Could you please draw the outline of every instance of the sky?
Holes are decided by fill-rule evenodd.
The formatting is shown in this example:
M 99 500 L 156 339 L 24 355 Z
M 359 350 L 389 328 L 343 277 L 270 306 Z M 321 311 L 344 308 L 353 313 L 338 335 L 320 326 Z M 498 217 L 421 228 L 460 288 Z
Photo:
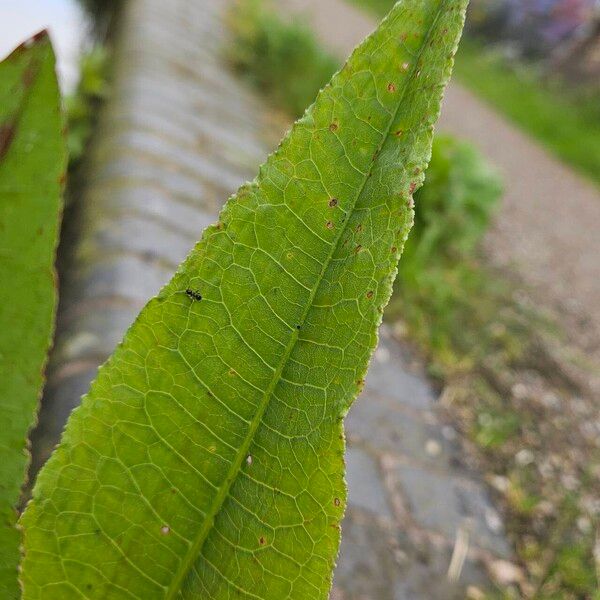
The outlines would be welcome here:
M 71 91 L 77 82 L 78 72 L 78 56 L 82 41 L 85 37 L 87 30 L 87 24 L 82 10 L 75 0 L 0 0 L 0 57 L 4 58 L 11 50 L 25 39 L 43 28 L 48 28 L 58 57 L 58 68 L 59 78 L 64 91 Z

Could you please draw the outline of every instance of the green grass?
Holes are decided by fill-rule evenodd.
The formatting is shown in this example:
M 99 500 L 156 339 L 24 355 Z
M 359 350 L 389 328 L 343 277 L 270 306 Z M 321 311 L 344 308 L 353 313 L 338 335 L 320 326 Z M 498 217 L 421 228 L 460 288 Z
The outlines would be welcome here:
M 557 82 L 542 82 L 538 74 L 531 68 L 510 66 L 500 55 L 485 50 L 479 42 L 468 39 L 463 41 L 457 57 L 455 73 L 458 79 L 524 130 L 540 141 L 557 156 L 600 184 L 600 94 L 586 96 L 568 92 Z
M 467 37 L 462 41 L 455 67 L 455 77 L 526 132 L 543 144 L 552 153 L 594 181 L 600 184 L 600 91 L 571 90 L 561 80 L 546 80 L 530 65 L 509 62 L 498 53 L 485 48 L 483 43 Z M 394 0 L 347 0 L 381 17 L 394 5 Z
M 228 15 L 228 24 L 234 35 L 231 43 L 227 49 L 227 57 L 234 69 L 270 98 L 273 103 L 295 117 L 299 117 L 314 100 L 319 89 L 325 85 L 339 66 L 339 61 L 321 49 L 308 27 L 303 24 L 282 22 L 275 13 L 260 0 L 240 0 L 234 4 Z

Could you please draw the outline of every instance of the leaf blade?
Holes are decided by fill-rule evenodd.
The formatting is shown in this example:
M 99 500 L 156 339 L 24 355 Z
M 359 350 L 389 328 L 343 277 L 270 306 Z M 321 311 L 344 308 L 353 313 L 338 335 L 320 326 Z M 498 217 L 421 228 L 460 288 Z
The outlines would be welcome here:
M 43 381 L 43 371 L 53 331 L 56 296 L 54 261 L 60 219 L 62 182 L 66 161 L 58 85 L 54 69 L 54 57 L 48 36 L 42 32 L 14 51 L 0 65 L 0 281 L 4 282 L 0 287 L 0 415 L 4 424 L 0 436 L 0 509 L 2 517 L 0 532 L 0 591 L 5 598 L 18 598 L 17 566 L 19 557 L 20 535 L 16 528 L 16 511 L 29 459 L 26 447 L 27 433 L 35 421 L 39 396 Z
M 169 284 L 147 305 L 119 349 L 102 369 L 82 407 L 73 414 L 62 443 L 41 476 L 25 518 L 27 556 L 23 567 L 26 597 L 38 597 L 42 578 L 62 572 L 55 585 L 64 598 L 76 588 L 90 597 L 230 598 L 235 592 L 243 597 L 321 598 L 328 593 L 344 503 L 342 418 L 361 385 L 383 310 L 389 298 L 397 260 L 412 219 L 410 197 L 420 182 L 430 151 L 431 131 L 464 18 L 465 1 L 407 0 L 396 7 L 386 21 L 351 58 L 260 171 L 258 179 L 235 195 Z M 107 561 L 99 568 L 89 549 Z M 51 533 L 50 523 L 59 523 L 61 536 Z M 78 556 L 78 569 L 63 565 Z M 141 556 L 141 547 L 157 555 Z

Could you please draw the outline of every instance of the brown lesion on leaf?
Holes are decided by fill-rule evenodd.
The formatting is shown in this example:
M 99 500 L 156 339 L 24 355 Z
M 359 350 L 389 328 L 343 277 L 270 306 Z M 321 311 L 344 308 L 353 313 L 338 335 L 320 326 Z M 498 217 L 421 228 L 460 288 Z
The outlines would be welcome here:
M 8 122 L 0 125 L 0 160 L 6 155 L 14 138 L 16 127 L 13 122 Z
M 23 72 L 22 77 L 22 82 L 25 87 L 30 87 L 33 83 L 35 79 L 36 71 L 34 64 L 30 64 Z
M 43 29 L 24 41 L 16 47 L 13 51 L 7 58 L 7 60 L 17 56 L 24 51 L 31 48 L 36 44 L 44 41 L 49 40 L 49 34 L 47 29 Z

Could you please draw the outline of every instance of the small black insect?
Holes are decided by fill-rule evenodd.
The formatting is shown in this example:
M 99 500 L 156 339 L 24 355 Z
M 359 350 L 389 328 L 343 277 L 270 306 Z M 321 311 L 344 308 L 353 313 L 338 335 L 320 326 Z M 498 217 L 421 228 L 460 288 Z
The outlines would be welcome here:
M 191 289 L 191 288 L 187 288 L 185 292 L 186 294 L 191 300 L 196 301 L 201 301 L 202 299 L 202 295 L 197 291 Z

